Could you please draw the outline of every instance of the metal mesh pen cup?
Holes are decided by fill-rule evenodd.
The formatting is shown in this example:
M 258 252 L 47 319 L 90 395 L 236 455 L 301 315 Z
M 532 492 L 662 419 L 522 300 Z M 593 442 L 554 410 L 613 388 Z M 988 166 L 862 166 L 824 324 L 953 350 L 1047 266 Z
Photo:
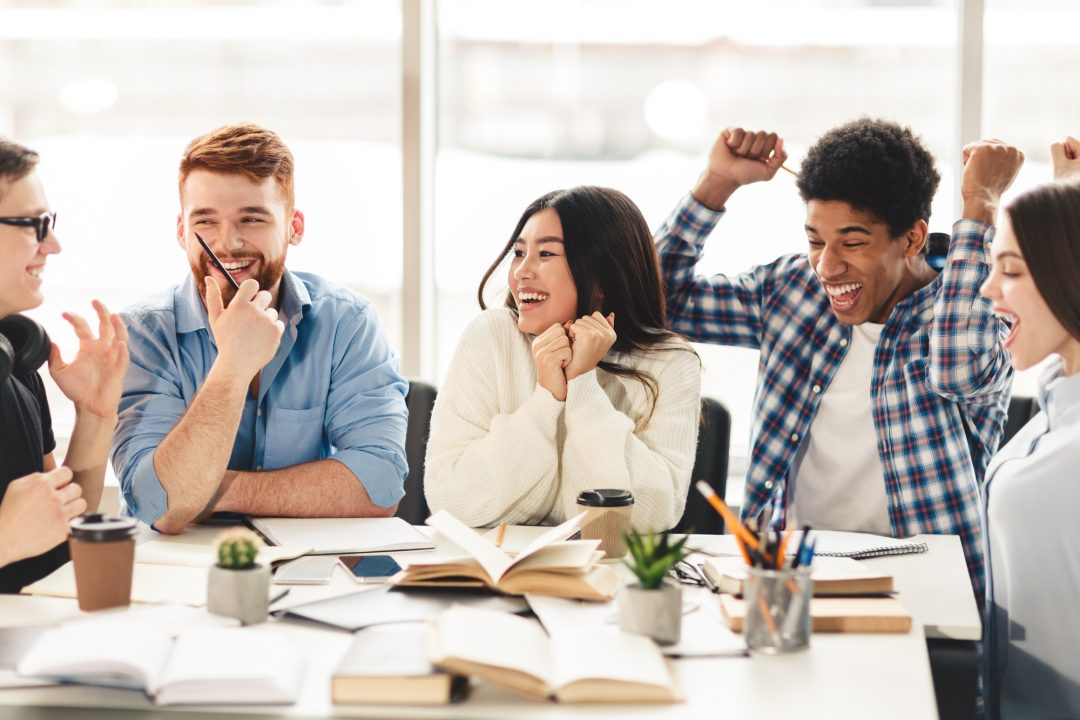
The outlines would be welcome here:
M 812 596 L 811 567 L 802 567 L 795 569 L 775 570 L 750 567 L 743 587 L 746 611 L 743 631 L 748 650 L 770 654 L 795 651 L 808 648 L 810 635 L 810 600 Z

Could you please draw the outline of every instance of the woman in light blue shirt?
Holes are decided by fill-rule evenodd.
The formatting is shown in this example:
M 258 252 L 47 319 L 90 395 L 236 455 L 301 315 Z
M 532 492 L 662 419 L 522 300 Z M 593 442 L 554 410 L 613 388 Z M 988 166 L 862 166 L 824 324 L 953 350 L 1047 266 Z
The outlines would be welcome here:
M 981 292 L 993 301 L 995 312 L 1011 321 L 1011 331 L 1005 343 L 1017 370 L 1025 370 L 1050 357 L 1039 383 L 1040 412 L 990 461 L 983 490 L 988 564 L 987 604 L 983 672 L 985 709 L 988 718 L 1080 718 L 1080 525 L 1076 516 L 1080 501 L 1080 228 L 1080 182 L 1058 182 L 1038 187 L 1021 195 L 1006 208 L 992 249 L 992 271 Z

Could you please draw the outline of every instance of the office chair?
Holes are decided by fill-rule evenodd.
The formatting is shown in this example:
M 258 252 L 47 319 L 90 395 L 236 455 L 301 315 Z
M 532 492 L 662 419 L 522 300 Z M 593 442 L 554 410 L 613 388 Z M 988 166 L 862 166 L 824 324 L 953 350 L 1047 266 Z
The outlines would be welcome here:
M 430 429 L 430 420 L 437 393 L 434 386 L 421 381 L 411 380 L 406 402 L 409 414 L 405 446 L 409 471 L 405 484 L 405 495 L 399 504 L 395 515 L 412 524 L 422 524 L 430 514 L 424 495 L 424 462 Z
M 698 480 L 705 480 L 722 499 L 725 493 L 728 471 L 731 423 L 730 413 L 721 402 L 712 398 L 702 397 L 702 422 L 699 432 L 696 457 L 691 479 L 691 483 L 683 516 L 673 530 L 679 532 L 691 531 L 703 534 L 722 534 L 724 530 L 723 520 L 694 487 Z
M 1013 396 L 1009 402 L 1006 422 L 1000 445 L 1002 447 L 1030 420 L 1040 412 L 1040 407 L 1033 397 Z

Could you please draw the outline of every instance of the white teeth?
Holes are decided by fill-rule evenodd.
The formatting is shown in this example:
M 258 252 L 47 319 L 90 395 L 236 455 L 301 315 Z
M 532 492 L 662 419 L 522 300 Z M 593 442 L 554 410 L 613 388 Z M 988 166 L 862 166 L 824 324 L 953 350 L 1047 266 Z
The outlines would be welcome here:
M 547 299 L 548 295 L 543 293 L 522 292 L 519 295 L 521 302 L 538 302 Z
M 860 283 L 848 283 L 850 284 L 836 285 L 825 285 L 825 289 L 830 296 L 839 296 L 851 292 L 864 286 Z
M 253 262 L 249 260 L 250 261 L 232 262 L 222 262 L 223 266 L 228 270 L 233 271 L 242 269 L 247 267 Z
M 34 277 L 38 277 L 42 274 L 42 269 L 40 268 L 29 269 L 29 274 Z

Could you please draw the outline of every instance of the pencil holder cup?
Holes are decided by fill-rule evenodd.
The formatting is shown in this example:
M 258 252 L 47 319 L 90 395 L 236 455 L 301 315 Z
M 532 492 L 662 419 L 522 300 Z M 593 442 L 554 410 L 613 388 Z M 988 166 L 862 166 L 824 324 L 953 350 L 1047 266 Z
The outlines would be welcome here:
M 750 567 L 743 587 L 746 609 L 743 633 L 749 650 L 770 654 L 789 652 L 808 648 L 810 635 L 810 602 L 812 594 L 811 568 L 807 566 L 794 569 L 775 570 Z

